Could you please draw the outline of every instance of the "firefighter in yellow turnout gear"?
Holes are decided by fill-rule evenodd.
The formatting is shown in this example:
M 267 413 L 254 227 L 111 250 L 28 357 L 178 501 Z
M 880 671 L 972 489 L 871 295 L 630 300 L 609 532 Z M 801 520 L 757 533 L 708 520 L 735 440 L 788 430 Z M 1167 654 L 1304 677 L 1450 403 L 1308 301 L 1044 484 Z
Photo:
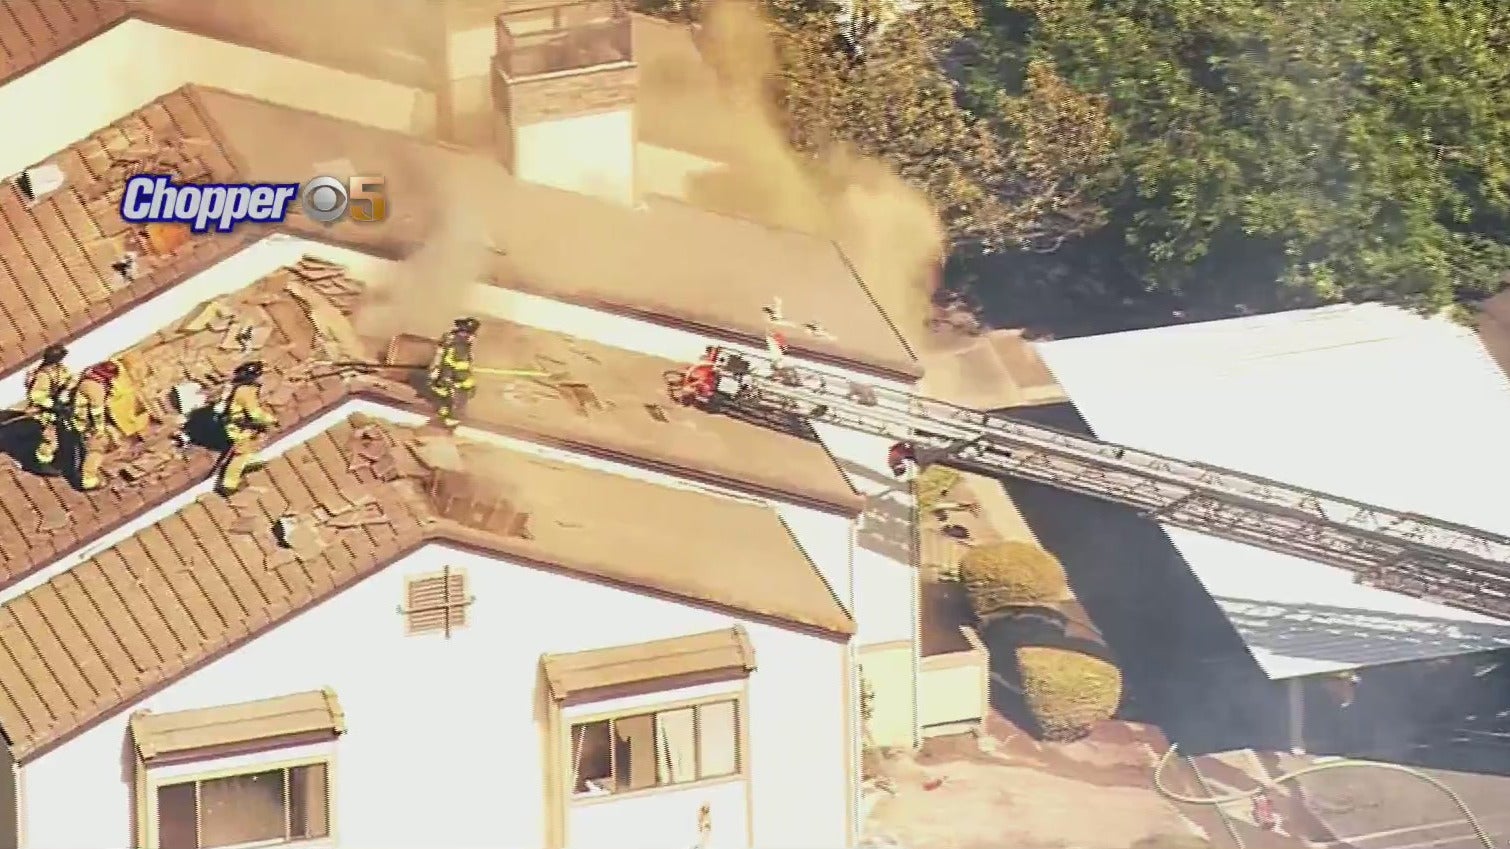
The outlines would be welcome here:
M 26 414 L 36 420 L 41 426 L 41 436 L 34 455 L 36 465 L 41 469 L 52 468 L 59 446 L 58 411 L 60 397 L 68 390 L 74 377 L 63 362 L 69 352 L 63 345 L 50 345 L 43 352 L 40 364 L 26 376 Z
M 277 419 L 261 406 L 260 381 L 265 369 L 261 361 L 251 361 L 238 366 L 233 373 L 231 382 L 214 408 L 216 419 L 223 429 L 228 445 L 226 455 L 221 464 L 216 489 L 223 495 L 229 495 L 242 488 L 244 475 L 263 466 L 256 453 L 264 434 L 278 425 Z
M 429 388 L 438 403 L 436 415 L 441 424 L 448 428 L 458 427 L 467 402 L 475 390 L 475 378 L 472 371 L 472 342 L 481 325 L 477 319 L 468 317 L 455 320 L 453 328 L 443 336 L 437 349 L 429 371 Z
M 120 366 L 111 360 L 87 367 L 60 398 L 59 413 L 63 418 L 63 423 L 77 440 L 81 455 L 78 476 L 79 487 L 86 491 L 97 489 L 102 483 L 101 472 L 106 452 L 111 444 L 108 404 L 115 380 L 120 376 Z

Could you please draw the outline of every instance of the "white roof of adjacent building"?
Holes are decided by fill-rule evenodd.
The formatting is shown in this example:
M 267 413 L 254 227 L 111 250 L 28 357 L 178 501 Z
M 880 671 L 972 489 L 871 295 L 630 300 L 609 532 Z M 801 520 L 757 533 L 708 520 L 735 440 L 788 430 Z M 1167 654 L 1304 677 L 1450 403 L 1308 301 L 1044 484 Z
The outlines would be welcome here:
M 1219 465 L 1390 508 L 1406 510 L 1510 535 L 1510 380 L 1498 369 L 1470 328 L 1386 306 L 1370 304 L 1340 306 L 1041 343 L 1039 353 L 1098 438 L 1180 458 Z M 1166 526 L 1174 546 L 1228 617 L 1263 670 L 1273 679 L 1510 647 L 1510 623 L 1356 583 L 1346 570 Z

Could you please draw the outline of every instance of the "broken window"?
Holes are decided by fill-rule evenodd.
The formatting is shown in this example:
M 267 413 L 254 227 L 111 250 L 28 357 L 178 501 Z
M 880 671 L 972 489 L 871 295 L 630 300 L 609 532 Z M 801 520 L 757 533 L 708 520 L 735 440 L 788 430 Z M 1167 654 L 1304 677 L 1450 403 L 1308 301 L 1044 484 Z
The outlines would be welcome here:
M 202 849 L 249 844 L 270 845 L 330 836 L 327 763 L 317 763 L 161 785 L 156 789 L 158 846 L 162 849 Z
M 670 786 L 735 775 L 740 771 L 738 701 L 727 700 L 574 724 L 571 729 L 573 793 L 585 798 Z
M 467 625 L 467 610 L 473 600 L 468 594 L 468 585 L 465 572 L 447 567 L 439 573 L 412 577 L 407 581 L 405 605 L 400 609 L 405 618 L 406 634 L 442 633 L 449 638 L 451 632 Z

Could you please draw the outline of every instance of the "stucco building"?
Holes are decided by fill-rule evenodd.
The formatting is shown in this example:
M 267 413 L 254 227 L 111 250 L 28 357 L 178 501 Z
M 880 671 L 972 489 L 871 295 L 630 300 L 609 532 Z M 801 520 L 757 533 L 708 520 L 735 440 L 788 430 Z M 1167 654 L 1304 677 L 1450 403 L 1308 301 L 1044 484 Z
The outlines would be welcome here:
M 30 847 L 215 846 L 266 840 L 334 845 L 763 846 L 851 845 L 857 832 L 860 747 L 918 743 L 918 587 L 909 495 L 886 474 L 884 443 L 840 431 L 796 434 L 674 407 L 665 400 L 665 377 L 715 343 L 763 351 L 776 301 L 794 358 L 865 381 L 910 388 L 921 370 L 834 243 L 700 210 L 646 188 L 633 52 L 564 60 L 530 36 L 586 32 L 615 49 L 679 35 L 660 24 L 550 3 L 458 3 L 416 51 L 388 42 L 384 63 L 338 39 L 312 45 L 270 13 L 256 27 L 225 4 L 90 2 L 91 17 L 5 0 L 17 28 L 0 31 L 7 53 L 0 105 L 40 117 L 0 146 L 7 173 L 47 163 L 62 170 L 63 186 L 37 197 L 8 180 L 0 194 L 0 397 L 19 403 L 25 369 L 48 343 L 67 343 L 75 366 L 118 357 L 155 422 L 143 439 L 112 450 L 107 489 L 88 495 L 5 464 L 0 576 L 0 723 L 11 764 L 0 844 Z M 433 222 L 464 200 L 488 245 L 454 305 L 483 319 L 479 361 L 567 374 L 569 386 L 503 380 L 483 388 L 452 438 L 420 432 L 428 405 L 408 380 L 332 373 L 331 360 L 411 361 L 444 326 L 371 329 L 362 316 L 393 302 L 407 262 L 434 242 Z M 393 214 L 385 223 L 317 225 L 302 218 L 217 236 L 119 220 L 119 183 L 143 169 L 211 183 L 298 179 L 332 169 L 385 175 Z M 174 446 L 171 389 L 186 379 L 212 387 L 247 356 L 269 363 L 265 400 L 281 419 L 266 453 L 274 460 L 239 503 L 208 494 L 214 453 Z M 49 86 L 79 91 L 75 110 L 47 110 Z

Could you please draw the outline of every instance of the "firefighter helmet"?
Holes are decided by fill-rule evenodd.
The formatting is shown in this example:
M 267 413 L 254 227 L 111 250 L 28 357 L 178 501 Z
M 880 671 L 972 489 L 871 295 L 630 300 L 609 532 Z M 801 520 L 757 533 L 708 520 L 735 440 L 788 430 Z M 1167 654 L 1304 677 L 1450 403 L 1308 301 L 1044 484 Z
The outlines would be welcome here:
M 46 347 L 43 351 L 41 357 L 41 361 L 43 365 L 55 365 L 60 363 L 68 356 L 68 349 L 64 346 L 60 344 L 54 344 Z
M 120 373 L 120 365 L 111 359 L 93 365 L 87 368 L 81 378 L 107 383 L 116 379 Z
M 467 334 L 476 334 L 480 328 L 480 321 L 472 317 L 465 317 L 454 320 L 454 326 L 455 330 Z
M 239 384 L 245 384 L 254 382 L 262 377 L 265 372 L 264 362 L 255 360 L 239 364 L 232 373 L 232 382 Z

